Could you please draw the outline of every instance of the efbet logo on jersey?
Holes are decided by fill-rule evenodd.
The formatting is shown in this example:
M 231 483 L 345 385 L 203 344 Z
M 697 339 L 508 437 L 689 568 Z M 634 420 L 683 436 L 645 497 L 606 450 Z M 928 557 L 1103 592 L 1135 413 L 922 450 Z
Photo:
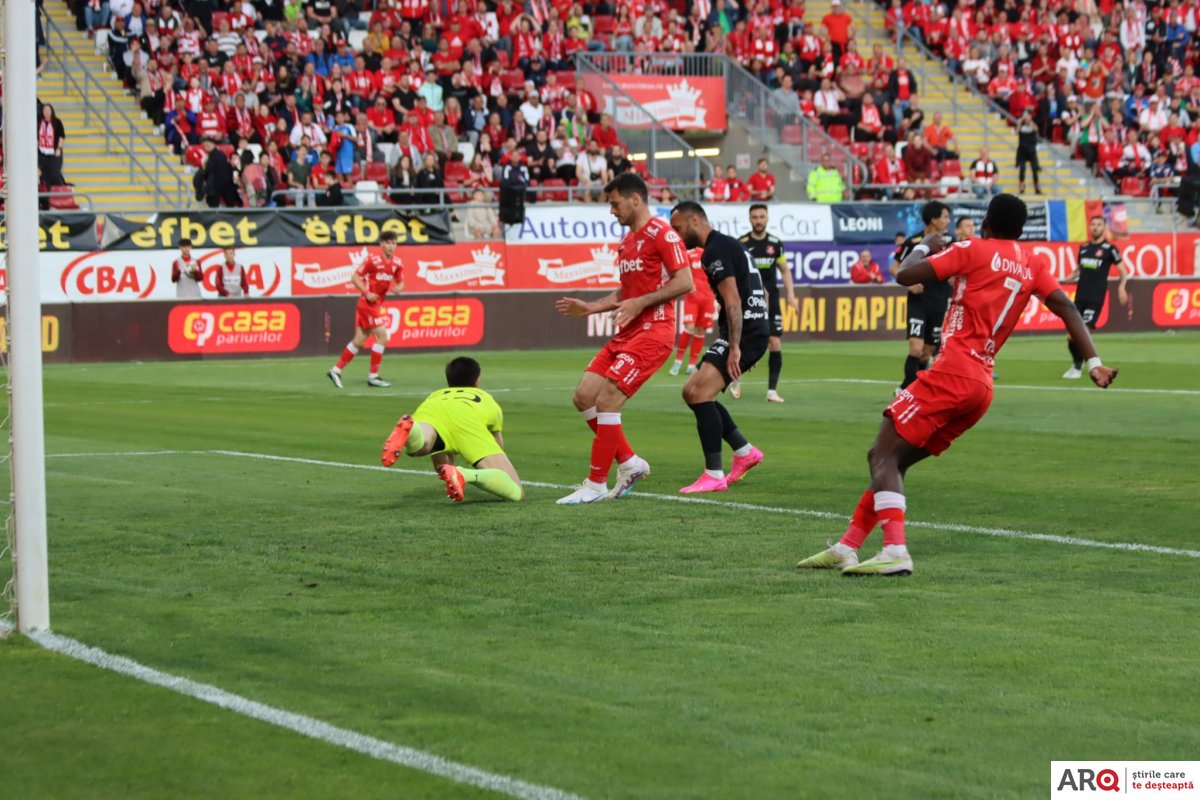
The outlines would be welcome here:
M 202 354 L 265 352 L 289 352 L 299 345 L 301 315 L 296 305 L 280 303 L 275 304 L 211 305 L 182 305 L 172 308 L 168 318 L 168 345 L 173 352 L 180 354 Z
M 625 274 L 642 270 L 642 263 L 640 258 L 633 259 L 617 259 L 616 264 L 621 274 Z

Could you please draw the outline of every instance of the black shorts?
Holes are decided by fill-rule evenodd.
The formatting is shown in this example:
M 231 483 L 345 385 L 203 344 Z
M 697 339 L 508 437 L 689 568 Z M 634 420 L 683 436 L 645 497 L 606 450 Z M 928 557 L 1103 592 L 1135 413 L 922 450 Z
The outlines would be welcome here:
M 1104 306 L 1104 299 L 1097 301 L 1090 299 L 1077 297 L 1075 305 L 1087 327 L 1094 331 Z
M 781 309 L 781 305 L 779 291 L 774 292 L 768 292 L 768 322 L 770 330 L 770 336 L 775 337 L 781 337 L 783 332 L 783 319 Z
M 936 346 L 940 343 L 942 328 L 947 309 L 947 303 L 939 298 L 934 299 L 932 303 L 922 294 L 910 294 L 908 296 L 908 330 L 905 338 L 920 338 L 927 344 Z
M 757 334 L 750 336 L 743 336 L 740 342 L 740 355 L 739 366 L 743 374 L 748 372 L 760 361 L 767 351 L 769 346 L 769 337 L 765 334 Z M 716 367 L 723 377 L 726 387 L 731 381 L 728 370 L 728 342 L 724 339 L 718 338 L 711 345 L 702 359 L 702 363 L 707 362 Z

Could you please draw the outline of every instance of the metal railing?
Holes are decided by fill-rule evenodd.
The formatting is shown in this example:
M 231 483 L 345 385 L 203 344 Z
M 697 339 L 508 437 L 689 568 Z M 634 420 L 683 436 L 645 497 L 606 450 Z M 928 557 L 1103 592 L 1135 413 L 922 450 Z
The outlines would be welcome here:
M 764 85 L 760 80 L 727 56 L 715 53 L 611 53 L 588 53 L 589 62 L 609 73 L 694 77 L 722 77 L 725 82 L 725 98 L 727 117 L 741 123 L 752 138 L 762 143 L 765 149 L 794 169 L 805 169 L 818 160 L 821 150 L 829 153 L 848 187 L 869 179 L 867 165 L 855 157 L 849 148 L 832 138 L 825 129 L 800 113 L 798 103 L 794 108 Z
M 499 200 L 499 188 L 495 186 L 426 188 L 395 188 L 381 185 L 377 187 L 342 188 L 343 205 L 363 208 L 382 207 L 412 210 L 456 211 L 478 205 L 495 208 Z M 526 189 L 526 203 L 555 204 L 605 203 L 597 186 L 582 186 L 531 184 Z M 665 203 L 683 199 L 699 199 L 707 183 L 692 182 L 680 184 L 657 184 L 649 186 L 651 203 Z M 289 202 L 294 205 L 307 196 L 319 194 L 316 190 L 280 189 L 272 193 L 271 199 L 279 206 Z M 483 192 L 485 202 L 481 204 L 472 203 L 474 191 Z M 241 210 L 253 211 L 258 209 L 252 207 Z
M 612 116 L 630 153 L 645 156 L 645 162 L 651 175 L 672 183 L 702 183 L 711 179 L 713 167 L 708 161 L 698 156 L 694 148 L 679 135 L 665 126 L 614 81 L 609 77 L 610 67 L 616 66 L 611 58 L 620 54 L 581 52 L 576 53 L 577 73 L 583 78 L 585 86 L 589 84 L 601 86 L 603 90 L 597 99 Z
M 177 173 L 178 167 L 168 162 L 162 152 L 166 143 L 154 141 L 139 130 L 134 120 L 126 110 L 129 99 L 123 95 L 114 98 L 106 87 L 97 80 L 74 52 L 67 38 L 48 14 L 42 13 L 42 21 L 48 57 L 56 62 L 62 74 L 62 91 L 73 90 L 83 104 L 85 125 L 91 126 L 94 118 L 103 128 L 105 154 L 123 153 L 127 160 L 129 188 L 138 186 L 152 193 L 155 208 L 185 208 L 192 205 L 192 189 L 190 181 Z M 113 116 L 123 119 L 129 128 L 127 132 L 115 131 L 112 126 Z M 153 156 L 133 150 L 129 140 L 139 141 Z M 143 163 L 149 159 L 153 160 L 152 166 Z

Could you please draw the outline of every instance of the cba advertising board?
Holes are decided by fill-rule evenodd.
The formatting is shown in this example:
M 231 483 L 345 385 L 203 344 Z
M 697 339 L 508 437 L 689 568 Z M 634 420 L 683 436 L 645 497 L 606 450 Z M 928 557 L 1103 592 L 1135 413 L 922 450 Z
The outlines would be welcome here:
M 300 344 L 300 311 L 295 305 L 286 303 L 251 303 L 235 305 L 195 304 L 175 306 L 168 315 L 168 346 L 176 354 L 215 354 L 265 352 L 290 352 Z

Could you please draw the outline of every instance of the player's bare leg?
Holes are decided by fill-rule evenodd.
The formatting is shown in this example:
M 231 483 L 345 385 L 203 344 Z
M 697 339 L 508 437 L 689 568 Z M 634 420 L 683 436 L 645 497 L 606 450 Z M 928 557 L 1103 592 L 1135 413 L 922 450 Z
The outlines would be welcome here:
M 705 470 L 696 481 L 680 490 L 684 494 L 725 491 L 730 484 L 739 480 L 752 468 L 763 460 L 762 452 L 750 444 L 740 432 L 726 409 L 715 399 L 726 386 L 726 378 L 718 368 L 708 361 L 703 361 L 698 369 L 684 385 L 682 397 L 694 413 L 705 463 Z M 734 459 L 729 477 L 723 472 L 722 439 L 734 449 Z
M 768 383 L 767 402 L 778 403 L 786 402 L 779 394 L 777 389 L 782 367 L 782 341 L 780 337 L 772 336 L 769 338 L 768 353 Z
M 358 353 L 361 347 L 372 334 L 371 329 L 356 328 L 352 340 L 344 349 L 338 361 L 328 372 L 327 376 L 338 390 L 343 388 L 342 371 L 345 367 Z M 386 340 L 386 329 L 384 333 Z
M 374 343 L 371 348 L 370 363 L 370 369 L 367 381 L 367 385 L 374 388 L 389 388 L 392 384 L 379 376 L 379 370 L 388 339 L 388 332 L 386 327 L 381 326 L 371 330 L 370 334 L 374 337 Z

